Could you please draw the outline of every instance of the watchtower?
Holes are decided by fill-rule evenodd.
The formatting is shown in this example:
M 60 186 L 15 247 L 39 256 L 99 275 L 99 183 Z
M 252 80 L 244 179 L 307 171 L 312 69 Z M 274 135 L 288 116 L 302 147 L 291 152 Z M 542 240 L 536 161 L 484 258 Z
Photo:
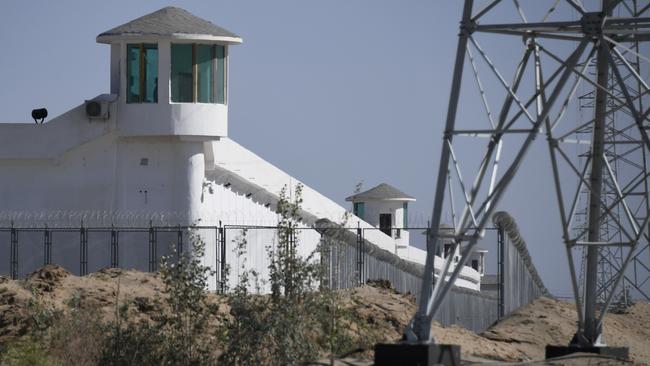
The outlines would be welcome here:
M 408 219 L 408 203 L 416 201 L 413 197 L 386 183 L 383 183 L 366 191 L 347 197 L 346 200 L 353 203 L 353 213 L 357 216 L 380 230 L 387 235 L 395 239 L 397 248 L 409 246 Z

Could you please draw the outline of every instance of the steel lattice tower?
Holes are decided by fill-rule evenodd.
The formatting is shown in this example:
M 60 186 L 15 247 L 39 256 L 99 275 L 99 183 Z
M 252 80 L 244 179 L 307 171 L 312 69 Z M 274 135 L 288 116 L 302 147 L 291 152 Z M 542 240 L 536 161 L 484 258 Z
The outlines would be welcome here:
M 648 200 L 638 198 L 648 196 L 647 161 L 647 152 L 643 146 L 643 142 L 630 135 L 625 128 L 631 125 L 629 112 L 621 108 L 611 97 L 607 104 L 605 136 L 604 140 L 605 152 L 614 177 L 632 176 L 644 181 L 630 192 L 628 201 L 633 201 L 633 215 L 642 222 L 649 209 Z M 650 277 L 648 266 L 650 262 L 650 241 L 642 237 L 632 258 L 631 263 L 623 278 L 621 285 L 614 289 L 611 285 L 620 271 L 628 248 L 621 245 L 614 245 L 600 248 L 597 281 L 597 302 L 602 306 L 613 290 L 613 304 L 615 308 L 625 307 L 631 303 L 631 296 L 650 300 L 650 293 L 646 287 Z M 615 220 L 608 215 L 602 215 L 600 236 L 610 242 L 622 242 L 625 236 L 618 228 L 617 222 L 625 219 L 625 213 L 620 211 L 620 207 L 616 207 L 611 216 L 615 216 Z M 638 97 L 643 91 L 642 85 L 625 66 L 624 62 L 616 61 L 623 74 L 623 79 L 632 95 Z M 603 200 L 608 206 L 616 202 L 618 196 L 615 184 L 607 173 L 602 178 L 604 185 L 602 194 Z M 595 104 L 595 92 L 593 90 L 579 97 L 579 109 L 593 111 Z M 583 204 L 583 208 L 576 213 L 576 234 L 586 229 L 587 206 Z M 580 128 L 576 133 L 580 141 L 591 135 L 591 125 L 581 121 Z M 608 82 L 608 93 L 624 98 L 612 74 Z M 640 57 L 634 56 L 627 62 L 637 74 L 641 73 Z M 584 284 L 587 250 L 583 249 L 579 284 Z M 588 149 L 581 149 L 579 156 L 583 166 L 590 155 Z M 589 190 L 584 188 L 580 195 L 584 203 L 589 194 Z M 632 49 L 640 50 L 639 42 L 632 42 Z M 634 9 L 638 4 L 631 2 L 631 8 Z M 593 62 L 588 68 L 595 68 Z M 639 103 L 639 110 L 644 107 Z
M 606 310 L 597 315 L 598 307 L 608 309 L 616 290 L 628 273 L 630 263 L 648 263 L 650 255 L 645 249 L 648 241 L 648 199 L 646 166 L 632 170 L 623 167 L 624 158 L 634 155 L 643 159 L 650 150 L 648 88 L 644 75 L 650 60 L 644 53 L 644 44 L 650 41 L 650 0 L 610 0 L 583 2 L 579 0 L 532 1 L 514 0 L 464 0 L 435 193 L 430 242 L 418 311 L 404 334 L 409 343 L 431 343 L 430 325 L 443 300 L 484 231 L 496 207 L 521 166 L 530 160 L 527 155 L 534 141 L 545 144 L 551 167 L 545 174 L 554 188 L 578 316 L 578 328 L 572 344 L 587 347 L 601 344 L 602 325 Z M 461 251 L 460 263 L 445 262 L 440 278 L 450 277 L 449 281 L 434 281 L 433 261 L 436 242 L 444 236 L 439 233 L 440 219 L 446 206 L 456 220 L 453 234 L 447 235 Z M 571 106 L 577 103 L 577 90 L 583 86 L 593 89 L 593 116 L 577 126 L 570 116 Z M 620 261 L 607 281 L 598 282 L 602 248 L 621 248 Z M 586 192 L 584 228 L 576 230 L 581 192 Z M 575 262 L 584 248 L 585 255 L 584 277 L 579 278 L 580 265 Z M 572 150 L 583 147 L 585 156 L 581 167 Z M 614 113 L 627 115 L 625 119 L 617 118 L 615 126 L 608 122 Z M 477 108 L 485 113 L 476 115 Z M 593 63 L 593 72 L 587 71 Z

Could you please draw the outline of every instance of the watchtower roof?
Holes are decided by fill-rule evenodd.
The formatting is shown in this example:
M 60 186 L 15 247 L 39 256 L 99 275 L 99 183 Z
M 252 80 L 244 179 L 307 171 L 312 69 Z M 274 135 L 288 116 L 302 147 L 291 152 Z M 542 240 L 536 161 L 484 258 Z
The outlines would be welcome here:
M 207 20 L 200 18 L 181 8 L 175 7 L 166 7 L 128 22 L 102 33 L 97 36 L 97 42 L 102 43 L 109 43 L 114 40 L 128 38 L 140 38 L 153 37 L 182 39 L 189 39 L 219 41 L 226 43 L 241 43 L 242 39 L 237 35 Z
M 381 200 L 400 201 L 415 201 L 415 198 L 386 183 L 382 183 L 375 187 L 363 192 L 347 197 L 345 201 Z

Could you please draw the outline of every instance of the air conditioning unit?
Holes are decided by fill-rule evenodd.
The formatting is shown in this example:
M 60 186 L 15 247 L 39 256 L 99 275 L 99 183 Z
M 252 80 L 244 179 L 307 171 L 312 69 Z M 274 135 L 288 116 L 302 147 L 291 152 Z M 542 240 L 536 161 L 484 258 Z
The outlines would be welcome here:
M 109 119 L 109 102 L 104 100 L 85 100 L 85 108 L 86 116 L 91 119 Z

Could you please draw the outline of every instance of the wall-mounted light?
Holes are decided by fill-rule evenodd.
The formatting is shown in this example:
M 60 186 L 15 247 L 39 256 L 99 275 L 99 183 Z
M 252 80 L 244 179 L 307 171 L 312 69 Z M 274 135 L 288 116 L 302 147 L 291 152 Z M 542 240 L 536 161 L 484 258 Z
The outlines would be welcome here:
M 272 203 L 267 203 L 263 206 L 266 208 L 269 208 L 271 204 Z
M 33 119 L 34 119 L 35 123 L 39 124 L 39 123 L 43 124 L 44 120 L 48 115 L 48 110 L 44 108 L 39 108 L 41 109 L 34 109 L 31 114 Z
M 251 193 L 247 193 L 249 194 L 245 194 L 247 195 L 244 197 L 249 198 L 254 194 Z
M 231 186 L 231 183 L 230 182 L 226 182 L 228 183 L 224 184 L 224 187 L 227 188 Z

